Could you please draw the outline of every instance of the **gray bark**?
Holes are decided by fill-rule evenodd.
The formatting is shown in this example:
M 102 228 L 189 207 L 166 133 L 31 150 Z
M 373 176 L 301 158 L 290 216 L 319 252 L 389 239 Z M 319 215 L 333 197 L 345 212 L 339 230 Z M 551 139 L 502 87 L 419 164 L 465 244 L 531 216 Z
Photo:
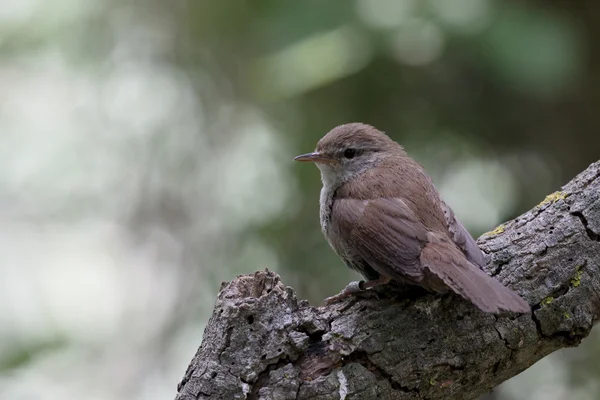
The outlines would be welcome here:
M 579 344 L 589 333 L 598 318 L 600 309 L 600 163 L 599 161 L 530 211 L 482 236 L 477 242 L 488 258 L 487 272 L 520 293 L 534 307 L 531 314 L 487 315 L 454 294 L 442 296 L 420 292 L 416 289 L 384 287 L 359 298 L 354 298 L 323 308 L 315 308 L 297 299 L 293 289 L 284 285 L 275 273 L 266 270 L 241 276 L 222 286 L 200 347 L 178 386 L 178 399 L 474 399 L 524 370 L 554 350 Z

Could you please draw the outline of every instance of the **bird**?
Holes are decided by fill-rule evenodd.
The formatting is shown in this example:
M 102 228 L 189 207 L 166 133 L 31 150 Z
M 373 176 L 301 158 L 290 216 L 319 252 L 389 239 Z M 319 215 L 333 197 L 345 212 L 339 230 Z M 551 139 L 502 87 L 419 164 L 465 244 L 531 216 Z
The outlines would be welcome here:
M 322 188 L 320 194 L 320 223 L 322 232 L 332 248 L 347 266 L 361 274 L 365 280 L 351 282 L 337 295 L 325 299 L 324 304 L 331 304 L 352 295 L 393 281 L 418 286 L 435 293 L 454 292 L 484 311 L 497 314 L 505 311 L 521 313 L 531 312 L 530 306 L 523 298 L 484 271 L 485 257 L 473 238 L 457 218 L 452 209 L 443 201 L 432 180 L 426 173 L 423 167 L 410 157 L 401 145 L 373 126 L 362 123 L 347 123 L 334 128 L 318 141 L 315 151 L 295 157 L 295 161 L 315 163 L 321 172 Z

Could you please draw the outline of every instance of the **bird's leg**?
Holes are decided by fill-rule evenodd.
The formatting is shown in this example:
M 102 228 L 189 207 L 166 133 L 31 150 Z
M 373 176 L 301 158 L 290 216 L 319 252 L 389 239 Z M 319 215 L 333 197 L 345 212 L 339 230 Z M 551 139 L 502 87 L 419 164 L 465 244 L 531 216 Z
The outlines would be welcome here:
M 351 295 L 359 293 L 371 288 L 378 286 L 384 285 L 390 282 L 391 278 L 384 276 L 380 276 L 378 279 L 365 282 L 366 281 L 354 281 L 349 283 L 344 290 L 342 290 L 339 294 L 327 298 L 323 301 L 323 305 L 328 305 L 336 302 Z

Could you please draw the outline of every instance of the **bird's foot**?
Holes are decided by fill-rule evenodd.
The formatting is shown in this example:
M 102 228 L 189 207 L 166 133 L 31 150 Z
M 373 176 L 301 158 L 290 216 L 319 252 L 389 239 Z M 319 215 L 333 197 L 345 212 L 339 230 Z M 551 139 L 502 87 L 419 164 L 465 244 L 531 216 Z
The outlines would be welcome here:
M 354 281 L 349 283 L 344 290 L 342 290 L 339 294 L 326 298 L 321 305 L 326 306 L 332 304 L 352 295 L 355 295 L 366 291 L 371 288 L 389 283 L 391 279 L 387 277 L 382 277 L 376 280 L 372 280 L 367 282 L 363 281 Z
M 364 291 L 364 287 L 365 281 L 353 281 L 348 284 L 345 289 L 338 294 L 327 298 L 323 301 L 322 305 L 324 306 L 332 304 L 352 295 L 359 293 Z

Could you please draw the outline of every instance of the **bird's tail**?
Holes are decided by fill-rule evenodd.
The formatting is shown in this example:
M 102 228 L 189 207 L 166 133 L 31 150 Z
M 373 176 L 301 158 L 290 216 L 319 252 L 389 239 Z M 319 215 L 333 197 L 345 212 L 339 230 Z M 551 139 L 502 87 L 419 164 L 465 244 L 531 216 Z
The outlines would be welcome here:
M 436 243 L 428 243 L 423 249 L 420 257 L 421 265 L 438 277 L 450 288 L 455 292 L 471 302 L 485 312 L 498 313 L 502 310 L 524 313 L 530 312 L 530 305 L 515 292 L 504 285 L 467 260 L 460 250 L 450 243 L 440 242 Z

